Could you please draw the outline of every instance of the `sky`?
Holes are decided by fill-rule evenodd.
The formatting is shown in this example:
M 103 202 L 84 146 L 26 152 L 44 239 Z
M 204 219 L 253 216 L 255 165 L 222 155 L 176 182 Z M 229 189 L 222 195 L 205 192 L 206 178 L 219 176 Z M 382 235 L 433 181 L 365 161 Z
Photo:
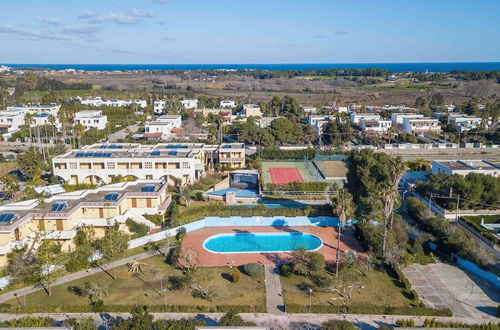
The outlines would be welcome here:
M 63 64 L 185 64 L 196 63 L 221 64 L 244 63 L 378 63 L 401 62 L 500 62 L 500 0 L 250 0 L 16 0 L 0 0 L 0 63 Z

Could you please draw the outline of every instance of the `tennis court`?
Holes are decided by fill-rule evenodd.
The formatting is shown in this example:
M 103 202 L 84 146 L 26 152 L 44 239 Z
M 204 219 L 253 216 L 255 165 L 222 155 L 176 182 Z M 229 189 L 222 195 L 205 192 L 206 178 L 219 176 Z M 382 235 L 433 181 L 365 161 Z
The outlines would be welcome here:
M 286 170 L 287 174 L 291 171 L 297 171 L 303 181 L 297 181 L 300 182 L 312 182 L 317 181 L 315 176 L 312 175 L 310 170 L 308 170 L 304 162 L 305 161 L 263 161 L 261 167 L 261 178 L 264 184 L 273 183 L 277 183 L 272 180 L 270 173 L 270 169 L 275 168 L 288 168 L 292 170 Z M 277 171 L 271 170 L 272 173 Z M 293 173 L 289 175 L 294 175 Z
M 316 166 L 320 171 L 325 180 L 346 179 L 347 173 L 347 169 L 345 163 L 342 161 L 313 161 Z
M 304 183 L 304 180 L 298 169 L 295 167 L 269 167 L 269 173 L 271 180 L 272 184 L 285 184 L 293 182 L 297 182 Z

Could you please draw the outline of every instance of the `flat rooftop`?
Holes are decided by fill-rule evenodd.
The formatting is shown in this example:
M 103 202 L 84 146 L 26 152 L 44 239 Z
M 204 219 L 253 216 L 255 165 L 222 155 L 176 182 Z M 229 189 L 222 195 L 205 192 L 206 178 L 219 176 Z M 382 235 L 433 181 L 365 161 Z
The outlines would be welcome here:
M 167 184 L 159 180 L 140 180 L 133 182 L 126 182 L 108 185 L 91 190 L 83 190 L 55 195 L 45 200 L 45 204 L 41 206 L 38 200 L 30 200 L 4 205 L 0 207 L 0 231 L 10 231 L 15 228 L 19 224 L 32 217 L 25 217 L 30 214 L 39 218 L 43 215 L 45 219 L 59 218 L 63 220 L 76 210 L 77 205 L 84 203 L 83 206 L 106 207 L 106 206 L 113 207 L 127 195 L 138 196 L 154 196 L 160 191 L 166 188 Z
M 500 169 L 500 166 L 497 165 L 491 162 L 486 161 L 482 160 L 460 160 L 456 161 L 452 160 L 446 161 L 435 161 L 447 167 L 452 170 L 495 170 Z

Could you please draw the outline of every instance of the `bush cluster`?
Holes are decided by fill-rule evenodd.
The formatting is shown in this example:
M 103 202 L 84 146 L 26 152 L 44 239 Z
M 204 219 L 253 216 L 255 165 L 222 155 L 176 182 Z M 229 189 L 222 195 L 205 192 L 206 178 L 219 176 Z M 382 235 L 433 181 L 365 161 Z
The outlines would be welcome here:
M 296 192 L 325 192 L 330 183 L 326 182 L 303 182 L 305 183 L 297 182 L 291 182 L 286 184 L 277 184 L 269 183 L 265 185 L 265 190 L 272 192 L 289 192 L 287 191 Z
M 250 276 L 256 276 L 262 273 L 263 271 L 263 266 L 257 263 L 249 263 L 242 266 L 242 269 L 244 273 Z
M 447 309 L 438 310 L 425 307 L 395 307 L 367 305 L 344 306 L 328 305 L 311 305 L 311 313 L 319 313 L 323 314 L 330 313 L 366 314 L 385 315 L 404 315 L 427 316 L 452 316 L 451 310 Z M 287 313 L 303 313 L 308 311 L 309 306 L 290 304 L 286 304 L 285 308 Z

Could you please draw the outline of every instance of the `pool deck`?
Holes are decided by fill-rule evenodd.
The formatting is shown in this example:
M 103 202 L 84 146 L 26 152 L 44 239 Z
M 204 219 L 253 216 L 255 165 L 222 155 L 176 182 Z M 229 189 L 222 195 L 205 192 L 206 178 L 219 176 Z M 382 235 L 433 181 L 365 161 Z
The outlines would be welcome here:
M 186 250 L 192 249 L 200 255 L 197 262 L 198 266 L 211 266 L 240 265 L 253 262 L 264 264 L 273 264 L 290 259 L 291 255 L 287 252 L 277 253 L 214 253 L 206 250 L 203 246 L 204 241 L 208 238 L 214 235 L 226 233 L 272 233 L 299 232 L 312 234 L 320 238 L 324 242 L 320 249 L 316 250 L 324 255 L 326 261 L 335 261 L 337 238 L 337 228 L 331 227 L 308 226 L 298 227 L 244 226 L 241 227 L 208 227 L 189 232 L 184 239 L 182 245 L 182 256 Z M 352 232 L 347 231 L 343 231 L 340 247 L 340 251 L 357 251 L 360 256 L 365 256 L 359 242 L 352 237 Z M 181 258 L 180 263 L 184 262 Z

